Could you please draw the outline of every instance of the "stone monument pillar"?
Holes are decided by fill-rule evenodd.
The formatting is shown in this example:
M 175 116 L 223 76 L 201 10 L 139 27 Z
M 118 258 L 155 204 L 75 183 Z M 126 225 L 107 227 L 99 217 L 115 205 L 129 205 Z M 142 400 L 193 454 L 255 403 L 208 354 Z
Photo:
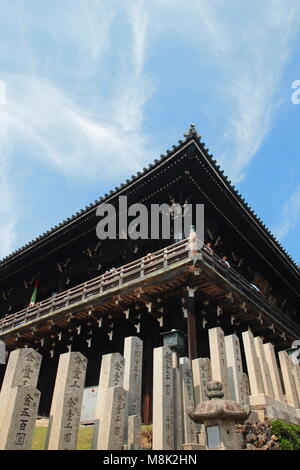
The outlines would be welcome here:
M 239 338 L 234 334 L 225 336 L 225 344 L 227 364 L 227 371 L 228 383 L 229 387 L 230 399 L 242 403 L 246 403 L 245 390 L 243 379 L 243 372 Z
M 40 396 L 40 392 L 36 389 L 42 356 L 33 349 L 28 348 L 18 349 L 10 353 L 10 355 L 0 394 L 0 449 L 15 449 L 30 450 L 31 446 L 38 408 Z
M 141 415 L 141 397 L 142 375 L 143 346 L 142 340 L 137 337 L 125 337 L 124 352 L 125 365 L 124 374 L 124 388 L 128 393 L 128 415 Z
M 32 385 L 24 386 L 12 387 L 10 391 L 10 396 L 6 403 L 6 409 L 1 423 L 0 434 L 0 450 L 31 450 L 33 435 L 36 423 L 38 407 L 40 398 L 40 392 Z
M 255 349 L 254 340 L 252 332 L 248 330 L 242 333 L 244 347 L 245 353 L 248 372 L 248 376 L 250 384 L 251 391 L 251 395 L 265 394 L 262 378 L 262 375 L 259 364 Z
M 174 450 L 174 408 L 173 385 L 172 352 L 168 345 L 154 349 L 153 387 L 153 450 Z
M 287 404 L 295 408 L 299 408 L 299 404 L 294 379 L 291 370 L 291 365 L 287 351 L 279 351 L 279 358 L 284 385 L 286 393 L 286 398 Z
M 3 422 L 3 413 L 5 412 L 7 399 L 9 398 L 13 387 L 23 386 L 27 386 L 31 385 L 36 387 L 42 359 L 42 356 L 33 349 L 29 348 L 25 348 L 21 349 L 18 349 L 11 352 L 9 358 L 0 394 L 0 423 Z
M 182 411 L 183 419 L 183 444 L 197 444 L 197 431 L 198 433 L 197 425 L 193 422 L 188 414 L 188 409 L 195 407 L 194 395 L 193 382 L 193 376 L 192 371 L 191 362 L 188 357 L 183 357 L 179 359 L 180 367 L 181 382 L 182 394 L 182 399 L 183 407 Z
M 46 446 L 50 450 L 76 450 L 80 419 L 83 391 L 84 387 L 87 363 L 87 359 L 80 353 L 76 352 L 70 352 L 61 354 L 58 367 L 51 408 Z
M 278 368 L 273 345 L 270 343 L 265 343 L 263 346 L 265 353 L 266 360 L 268 364 L 270 373 L 270 376 L 274 392 L 274 397 L 278 400 L 284 403 L 284 399 L 281 382 L 280 380 Z
M 110 353 L 102 356 L 101 368 L 100 373 L 99 384 L 97 394 L 95 414 L 95 420 L 93 438 L 93 449 L 97 449 L 98 435 L 99 428 L 106 406 L 106 393 L 108 388 L 115 387 L 123 387 L 124 371 L 124 367 L 125 361 L 122 355 L 118 353 Z
M 119 387 L 112 387 L 107 389 L 105 395 L 105 408 L 103 411 L 99 428 L 97 447 L 98 450 L 122 450 L 124 443 L 124 436 L 125 422 L 127 423 L 128 412 L 127 405 L 127 391 L 118 386 Z
M 271 397 L 275 397 L 274 391 L 271 379 L 268 363 L 265 354 L 265 352 L 262 339 L 259 336 L 254 338 L 254 341 L 256 353 L 260 366 L 260 368 L 262 372 L 262 377 L 264 388 L 266 394 Z
M 206 387 L 208 382 L 211 381 L 211 362 L 209 358 L 200 358 L 192 360 L 193 381 L 194 385 L 194 391 L 195 403 L 196 405 L 203 401 L 207 401 L 207 391 Z
M 212 380 L 221 382 L 223 385 L 224 396 L 227 400 L 229 397 L 228 383 L 227 372 L 227 363 L 225 345 L 225 338 L 223 330 L 219 327 L 214 327 L 216 328 L 209 329 L 209 341 L 211 361 Z

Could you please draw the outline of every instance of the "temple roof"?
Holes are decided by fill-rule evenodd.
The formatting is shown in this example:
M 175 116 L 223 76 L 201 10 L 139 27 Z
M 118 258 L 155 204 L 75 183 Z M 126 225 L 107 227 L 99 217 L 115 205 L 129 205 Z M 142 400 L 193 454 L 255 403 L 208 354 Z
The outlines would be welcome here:
M 66 229 L 90 213 L 94 211 L 99 204 L 105 202 L 115 196 L 118 192 L 122 192 L 134 183 L 142 178 L 166 160 L 168 160 L 180 150 L 185 147 L 190 143 L 194 142 L 199 149 L 203 152 L 215 171 L 228 189 L 235 197 L 242 206 L 245 211 L 246 211 L 279 251 L 300 275 L 299 269 L 296 263 L 262 221 L 255 212 L 249 205 L 231 182 L 217 163 L 212 154 L 209 153 L 209 149 L 205 147 L 205 143 L 201 141 L 201 137 L 198 133 L 194 124 L 191 124 L 188 130 L 184 135 L 185 139 L 178 141 L 178 145 L 173 145 L 171 150 L 169 149 L 151 164 L 144 168 L 142 172 L 138 172 L 129 179 L 122 183 L 113 190 L 96 200 L 92 203 L 61 222 L 20 248 L 4 258 L 0 262 L 0 268 L 3 267 L 12 260 L 33 247 L 44 243 L 58 232 Z

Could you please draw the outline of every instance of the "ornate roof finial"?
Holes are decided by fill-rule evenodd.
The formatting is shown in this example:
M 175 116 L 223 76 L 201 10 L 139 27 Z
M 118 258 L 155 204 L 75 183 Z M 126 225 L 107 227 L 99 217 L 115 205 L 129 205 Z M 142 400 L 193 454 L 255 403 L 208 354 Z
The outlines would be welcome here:
M 197 131 L 195 126 L 196 125 L 192 123 L 189 128 L 187 132 L 184 135 L 184 136 L 186 139 L 193 138 L 193 137 L 200 138 L 200 136 Z

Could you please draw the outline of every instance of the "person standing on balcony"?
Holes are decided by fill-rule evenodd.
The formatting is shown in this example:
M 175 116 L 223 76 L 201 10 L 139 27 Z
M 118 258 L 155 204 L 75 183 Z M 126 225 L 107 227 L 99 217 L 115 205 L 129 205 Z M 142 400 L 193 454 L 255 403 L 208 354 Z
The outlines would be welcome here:
M 228 258 L 226 255 L 222 257 L 222 260 L 225 265 L 229 268 L 230 268 L 230 263 L 228 262 Z
M 207 242 L 204 246 L 205 250 L 211 254 L 215 253 L 214 252 L 213 247 L 212 249 L 212 244 L 211 242 Z

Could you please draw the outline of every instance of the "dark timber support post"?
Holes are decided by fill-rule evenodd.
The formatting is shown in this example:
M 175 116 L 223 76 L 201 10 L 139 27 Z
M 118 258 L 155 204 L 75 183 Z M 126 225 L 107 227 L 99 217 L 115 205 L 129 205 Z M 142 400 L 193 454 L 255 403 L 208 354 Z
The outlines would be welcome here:
M 195 305 L 195 298 L 194 296 L 196 289 L 191 287 L 187 286 L 187 319 L 188 341 L 188 356 L 190 360 L 197 358 L 197 332 L 196 328 Z

